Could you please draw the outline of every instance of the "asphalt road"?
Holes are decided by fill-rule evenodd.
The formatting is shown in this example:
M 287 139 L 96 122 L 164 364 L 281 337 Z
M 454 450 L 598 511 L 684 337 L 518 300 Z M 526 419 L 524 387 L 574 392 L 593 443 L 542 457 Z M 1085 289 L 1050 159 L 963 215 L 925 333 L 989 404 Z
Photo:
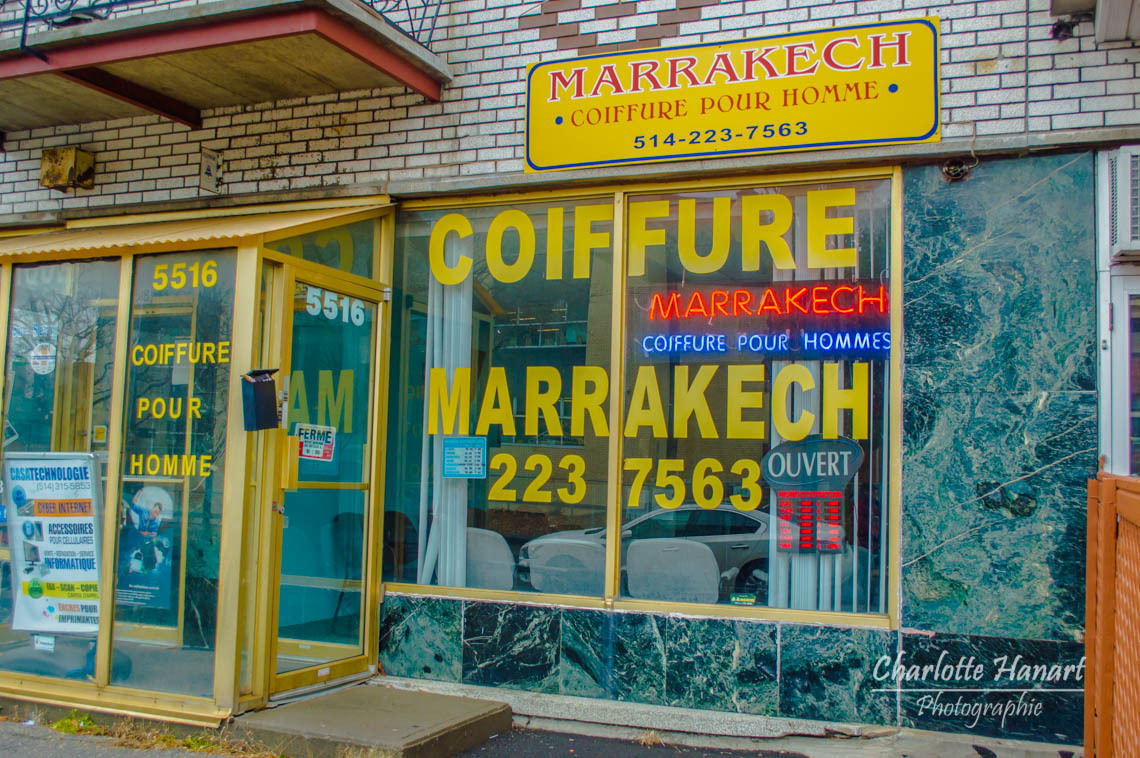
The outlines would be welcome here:
M 528 758 L 560 756 L 564 758 L 745 758 L 808 758 L 801 753 L 763 750 L 731 751 L 667 745 L 642 745 L 636 742 L 531 730 L 516 730 L 511 733 L 497 736 L 480 746 L 462 754 L 458 758 Z

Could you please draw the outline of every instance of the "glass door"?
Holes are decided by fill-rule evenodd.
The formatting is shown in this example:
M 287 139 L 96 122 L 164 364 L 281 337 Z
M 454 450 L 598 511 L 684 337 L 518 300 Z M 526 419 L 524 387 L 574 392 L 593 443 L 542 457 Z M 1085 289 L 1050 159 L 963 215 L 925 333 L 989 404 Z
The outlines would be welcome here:
M 330 276 L 304 274 L 285 265 L 285 316 L 282 320 L 282 368 L 288 441 L 283 447 L 282 473 L 273 506 L 278 545 L 275 640 L 273 647 L 274 693 L 309 686 L 366 671 L 369 595 L 370 536 L 373 518 L 372 490 L 374 465 L 376 361 L 379 307 L 374 292 Z

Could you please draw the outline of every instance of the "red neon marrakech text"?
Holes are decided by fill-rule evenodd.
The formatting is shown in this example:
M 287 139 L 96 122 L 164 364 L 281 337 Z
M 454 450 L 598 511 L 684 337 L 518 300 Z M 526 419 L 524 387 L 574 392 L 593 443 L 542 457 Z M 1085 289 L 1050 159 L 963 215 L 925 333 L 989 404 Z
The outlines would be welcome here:
M 846 284 L 817 284 L 812 286 L 790 287 L 780 290 L 766 288 L 760 293 L 744 289 L 728 290 L 717 289 L 706 293 L 695 291 L 686 296 L 677 292 L 653 293 L 649 311 L 649 320 L 674 320 L 698 317 L 708 319 L 718 317 L 809 315 L 850 314 L 855 315 L 888 313 L 888 297 L 886 286 L 881 284 L 875 288 Z

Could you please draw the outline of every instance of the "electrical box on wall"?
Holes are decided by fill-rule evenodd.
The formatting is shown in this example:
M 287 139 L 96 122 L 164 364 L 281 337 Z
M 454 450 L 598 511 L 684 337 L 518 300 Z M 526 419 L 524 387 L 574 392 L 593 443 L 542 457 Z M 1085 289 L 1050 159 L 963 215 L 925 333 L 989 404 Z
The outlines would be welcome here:
M 44 148 L 41 158 L 40 185 L 62 191 L 73 189 L 94 189 L 94 154 L 72 147 Z
M 1111 198 L 1110 207 L 1111 218 L 1110 224 L 1111 257 L 1115 261 L 1140 262 L 1140 147 L 1122 147 L 1109 153 L 1110 187 Z
M 254 431 L 274 428 L 279 425 L 278 411 L 276 401 L 276 385 L 272 377 L 278 369 L 254 369 L 242 375 L 242 389 L 243 419 L 245 431 Z
M 200 188 L 211 193 L 218 194 L 220 189 L 222 166 L 220 152 L 204 148 L 201 150 L 200 173 Z

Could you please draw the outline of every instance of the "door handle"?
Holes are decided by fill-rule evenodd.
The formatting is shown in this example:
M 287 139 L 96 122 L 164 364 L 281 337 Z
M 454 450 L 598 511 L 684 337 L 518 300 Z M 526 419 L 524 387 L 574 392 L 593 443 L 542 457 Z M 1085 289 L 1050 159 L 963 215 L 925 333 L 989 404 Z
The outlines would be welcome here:
M 730 546 L 730 549 L 746 549 L 750 546 L 746 543 L 742 544 L 735 544 Z

